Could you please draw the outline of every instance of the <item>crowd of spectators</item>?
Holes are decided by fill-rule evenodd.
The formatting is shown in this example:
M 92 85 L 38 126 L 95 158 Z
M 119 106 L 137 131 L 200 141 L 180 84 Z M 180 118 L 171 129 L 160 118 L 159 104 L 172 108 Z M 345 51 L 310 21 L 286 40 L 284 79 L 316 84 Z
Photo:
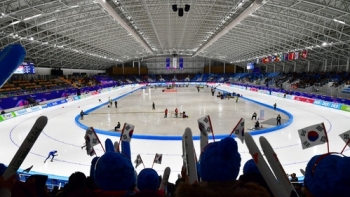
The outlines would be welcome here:
M 66 79 L 70 82 L 70 84 L 74 86 L 79 88 L 95 86 L 100 84 L 94 77 L 85 75 L 68 75 L 68 78 L 64 77 Z
M 30 78 L 32 79 L 26 80 L 26 79 L 18 81 L 12 79 L 8 80 L 6 84 L 1 88 L 0 89 L 0 98 L 4 98 L 14 96 L 16 96 L 32 94 L 57 90 L 67 89 L 72 87 L 71 85 L 65 82 L 58 79 L 59 78 L 53 79 L 36 79 Z
M 121 152 L 115 151 L 112 143 L 108 138 L 106 141 L 106 153 L 100 157 L 92 158 L 90 174 L 88 177 L 82 172 L 73 172 L 69 178 L 68 183 L 60 190 L 56 187 L 50 192 L 45 184 L 48 176 L 42 175 L 32 175 L 24 182 L 19 181 L 15 175 L 5 181 L 2 175 L 7 167 L 0 163 L 0 197 L 7 197 L 109 197 L 142 196 L 149 197 L 213 197 L 220 196 L 255 197 L 273 197 L 274 193 L 268 180 L 262 174 L 253 159 L 243 162 L 239 153 L 237 143 L 233 138 L 227 137 L 220 141 L 209 143 L 200 156 L 197 166 L 199 180 L 191 183 L 188 176 L 189 172 L 185 165 L 181 170 L 181 177 L 174 183 L 162 182 L 162 177 L 158 175 L 156 171 L 150 168 L 145 168 L 137 175 L 133 166 L 131 159 L 130 145 L 128 141 L 121 141 Z M 295 187 L 295 192 L 292 192 L 290 196 L 294 196 L 319 197 L 329 197 L 333 196 L 342 197 L 347 197 L 350 186 L 350 158 L 335 154 L 327 154 L 313 156 L 306 166 L 304 185 L 300 184 L 294 173 L 291 174 L 291 181 Z M 243 169 L 243 174 L 238 178 L 241 166 Z

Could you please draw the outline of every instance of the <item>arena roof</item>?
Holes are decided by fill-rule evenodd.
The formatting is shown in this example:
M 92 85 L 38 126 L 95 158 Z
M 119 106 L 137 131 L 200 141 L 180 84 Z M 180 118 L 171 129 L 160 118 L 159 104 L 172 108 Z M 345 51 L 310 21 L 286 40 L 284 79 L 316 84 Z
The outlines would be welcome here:
M 1 0 L 0 5 L 0 48 L 12 43 L 21 43 L 27 49 L 27 60 L 32 61 L 39 66 L 96 69 L 103 69 L 124 62 L 145 58 L 161 56 L 170 56 L 174 54 L 181 56 L 199 56 L 243 65 L 248 61 L 271 54 L 308 49 L 308 58 L 297 61 L 322 61 L 328 59 L 339 61 L 346 61 L 349 57 L 350 33 L 350 2 L 346 0 L 174 0 Z M 183 16 L 179 18 L 179 10 L 186 7 L 187 3 L 189 11 L 183 11 Z M 177 5 L 177 13 L 173 9 L 173 4 Z

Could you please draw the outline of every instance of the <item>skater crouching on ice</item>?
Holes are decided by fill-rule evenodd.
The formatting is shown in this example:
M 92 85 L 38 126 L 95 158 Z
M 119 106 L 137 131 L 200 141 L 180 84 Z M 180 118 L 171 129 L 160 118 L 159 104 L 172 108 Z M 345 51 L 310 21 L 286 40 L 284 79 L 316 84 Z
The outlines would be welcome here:
M 46 160 L 50 158 L 51 157 L 52 157 L 51 160 L 52 163 L 55 156 L 58 156 L 57 151 L 58 150 L 54 150 L 54 151 L 49 152 L 49 154 L 47 158 L 45 159 L 44 163 L 46 163 Z

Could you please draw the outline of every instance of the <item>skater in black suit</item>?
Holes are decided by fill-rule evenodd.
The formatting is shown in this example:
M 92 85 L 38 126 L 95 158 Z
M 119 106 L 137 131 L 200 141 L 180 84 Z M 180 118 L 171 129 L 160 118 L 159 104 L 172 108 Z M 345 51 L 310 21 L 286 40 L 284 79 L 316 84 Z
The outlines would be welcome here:
M 277 121 L 277 125 L 281 125 L 281 117 L 279 113 L 276 119 Z
M 253 118 L 256 120 L 257 115 L 255 111 L 252 116 L 251 120 L 253 120 Z
M 119 128 L 120 130 L 121 125 L 119 121 L 116 127 L 115 126 L 115 130 L 116 132 Z

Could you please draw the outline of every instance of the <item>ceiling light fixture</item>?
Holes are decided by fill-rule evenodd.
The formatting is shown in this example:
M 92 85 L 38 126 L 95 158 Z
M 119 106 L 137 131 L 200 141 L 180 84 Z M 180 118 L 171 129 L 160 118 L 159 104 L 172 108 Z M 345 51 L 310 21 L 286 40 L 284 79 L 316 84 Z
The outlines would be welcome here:
M 178 16 L 181 17 L 184 15 L 184 12 L 189 12 L 190 8 L 190 5 L 189 4 L 185 4 L 185 7 L 184 8 L 180 8 L 176 5 L 178 4 L 174 4 L 172 5 L 172 9 L 174 12 L 178 12 Z
M 189 4 L 185 4 L 184 12 L 185 10 L 185 12 L 189 12 L 190 8 L 190 5 Z
M 10 24 L 8 25 L 14 25 L 20 23 L 20 21 L 15 21 Z
M 33 15 L 35 16 L 28 17 L 22 20 L 24 20 L 24 21 L 28 20 L 41 16 L 43 14 L 39 14 L 37 15 Z
M 172 6 L 172 10 L 175 12 L 177 12 L 178 11 L 177 4 L 173 4 Z
M 345 24 L 347 24 L 343 21 L 337 20 L 338 19 L 334 19 L 332 20 L 338 23 Z

